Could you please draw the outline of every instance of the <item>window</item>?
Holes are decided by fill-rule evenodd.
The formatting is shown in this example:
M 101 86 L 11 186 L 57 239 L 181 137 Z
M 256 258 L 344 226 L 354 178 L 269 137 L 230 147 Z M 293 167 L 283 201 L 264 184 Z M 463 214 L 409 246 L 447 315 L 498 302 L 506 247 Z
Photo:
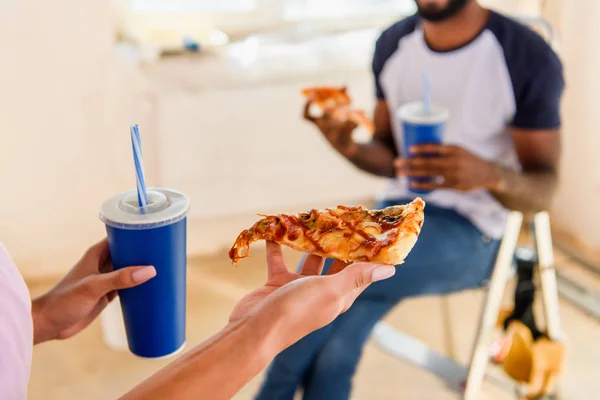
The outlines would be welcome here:
M 352 16 L 371 15 L 391 15 L 398 14 L 405 15 L 415 13 L 416 7 L 414 0 L 283 0 L 283 15 L 286 20 L 315 19 L 336 18 L 340 18 Z
M 204 12 L 208 13 L 231 12 L 242 12 L 255 10 L 256 4 L 256 0 L 131 0 L 131 11 L 135 13 L 162 12 Z

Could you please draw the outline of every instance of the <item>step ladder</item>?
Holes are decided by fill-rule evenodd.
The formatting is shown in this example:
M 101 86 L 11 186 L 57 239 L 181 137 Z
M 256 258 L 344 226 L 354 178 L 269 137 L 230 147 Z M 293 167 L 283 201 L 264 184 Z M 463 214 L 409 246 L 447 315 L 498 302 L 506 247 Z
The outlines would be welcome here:
M 478 399 L 490 360 L 490 351 L 497 320 L 508 281 L 513 275 L 513 265 L 519 236 L 523 225 L 524 217 L 523 213 L 513 210 L 508 216 L 505 232 L 496 259 L 492 275 L 488 284 L 485 299 L 469 364 L 465 366 L 448 357 L 434 351 L 419 341 L 395 330 L 383 321 L 377 324 L 371 337 L 375 344 L 385 352 L 398 359 L 409 362 L 433 373 L 443 379 L 452 388 L 458 391 L 463 390 L 463 400 L 474 400 Z M 557 285 L 549 214 L 545 211 L 535 214 L 531 226 L 537 254 L 537 270 L 541 286 L 546 332 L 549 338 L 554 341 L 561 341 L 563 337 L 560 319 Z M 509 381 L 500 381 L 496 379 L 495 384 L 506 385 Z

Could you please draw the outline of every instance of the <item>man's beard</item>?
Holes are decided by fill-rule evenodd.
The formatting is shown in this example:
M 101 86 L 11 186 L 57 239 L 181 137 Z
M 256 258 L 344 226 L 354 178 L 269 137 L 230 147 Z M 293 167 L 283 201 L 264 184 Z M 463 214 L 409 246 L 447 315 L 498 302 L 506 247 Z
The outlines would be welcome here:
M 445 20 L 455 15 L 464 8 L 464 6 L 471 0 L 450 0 L 447 6 L 443 8 L 439 8 L 435 5 L 427 6 L 423 7 L 419 5 L 418 0 L 414 0 L 417 4 L 418 12 L 421 18 L 431 22 L 440 22 Z

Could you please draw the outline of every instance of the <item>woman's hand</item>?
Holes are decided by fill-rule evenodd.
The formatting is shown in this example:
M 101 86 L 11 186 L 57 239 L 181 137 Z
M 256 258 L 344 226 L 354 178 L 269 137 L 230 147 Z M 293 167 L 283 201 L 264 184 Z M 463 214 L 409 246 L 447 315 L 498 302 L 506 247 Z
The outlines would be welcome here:
M 110 259 L 108 243 L 105 239 L 89 249 L 82 258 L 64 278 L 52 289 L 47 293 L 35 299 L 32 305 L 32 314 L 34 325 L 34 344 L 55 339 L 66 339 L 78 333 L 91 323 L 117 294 L 116 290 L 129 288 L 142 284 L 157 275 L 154 267 L 130 267 L 114 271 Z
M 320 276 L 324 261 L 321 257 L 308 255 L 300 274 L 288 272 L 279 244 L 267 242 L 268 279 L 265 285 L 244 297 L 235 307 L 230 317 L 230 323 L 221 331 L 178 359 L 125 395 L 122 400 L 139 400 L 201 398 L 210 392 L 210 399 L 230 399 L 245 385 L 269 364 L 277 354 L 303 337 L 329 323 L 350 307 L 359 294 L 373 282 L 391 277 L 396 267 L 365 263 L 358 263 L 347 266 L 339 262 L 335 262 L 326 276 Z
M 268 279 L 264 286 L 245 296 L 235 307 L 230 317 L 230 322 L 235 322 L 246 317 L 261 319 L 265 324 L 277 327 L 277 340 L 282 342 L 283 349 L 312 332 L 330 323 L 339 315 L 349 309 L 358 296 L 372 283 L 391 277 L 395 272 L 395 266 L 366 263 L 345 264 L 336 260 L 326 276 L 320 276 L 325 261 L 322 257 L 311 255 L 307 257 L 299 274 L 290 272 L 286 266 L 280 245 L 272 242 L 267 242 Z

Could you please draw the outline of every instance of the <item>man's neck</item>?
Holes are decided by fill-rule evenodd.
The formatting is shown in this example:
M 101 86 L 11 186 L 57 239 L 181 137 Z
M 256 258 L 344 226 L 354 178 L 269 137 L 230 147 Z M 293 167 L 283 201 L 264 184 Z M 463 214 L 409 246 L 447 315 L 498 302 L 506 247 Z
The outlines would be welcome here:
M 476 37 L 481 31 L 485 25 L 489 16 L 489 10 L 482 8 L 475 0 L 468 4 L 457 14 L 446 20 L 436 23 L 423 20 L 423 27 L 426 41 L 432 49 L 443 51 L 459 47 L 467 43 Z

